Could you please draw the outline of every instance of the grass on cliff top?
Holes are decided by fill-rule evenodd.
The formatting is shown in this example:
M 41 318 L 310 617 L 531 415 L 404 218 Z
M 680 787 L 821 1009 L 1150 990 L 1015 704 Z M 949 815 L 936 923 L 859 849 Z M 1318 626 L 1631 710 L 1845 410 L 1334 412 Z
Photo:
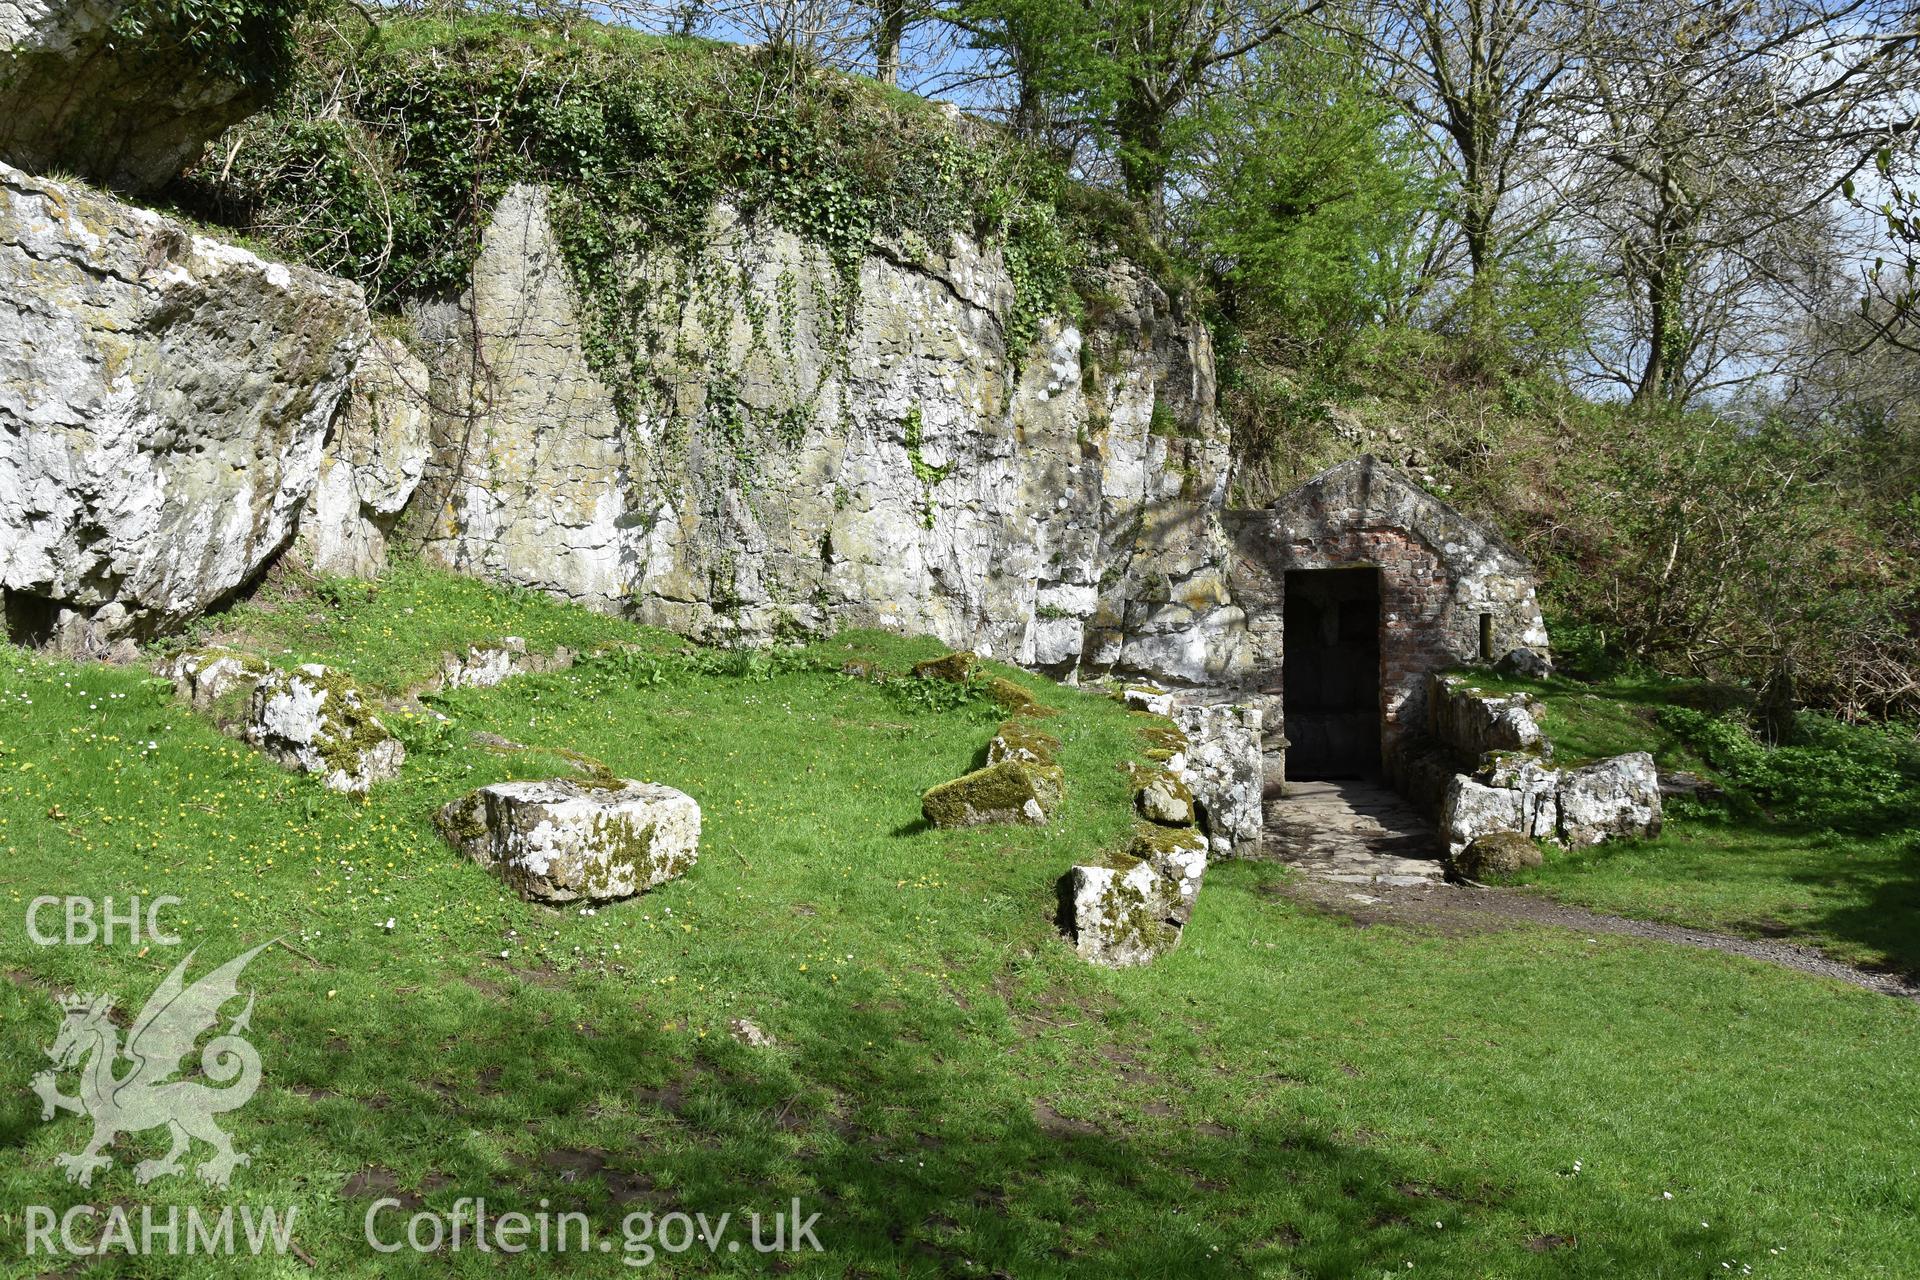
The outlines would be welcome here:
M 533 590 L 496 587 L 407 560 L 397 560 L 380 580 L 322 579 L 286 574 L 269 583 L 250 600 L 222 614 L 201 619 L 192 630 L 192 643 L 218 643 L 261 653 L 276 665 L 289 667 L 312 661 L 341 666 L 364 684 L 400 693 L 439 674 L 443 655 L 497 644 L 510 635 L 525 639 L 529 653 L 550 653 L 562 646 L 584 653 L 628 644 L 659 652 L 677 649 L 684 643 L 672 634 L 565 604 Z
M 1533 693 L 1544 705 L 1541 723 L 1562 762 L 1577 763 L 1631 751 L 1649 751 L 1663 771 L 1688 770 L 1725 789 L 1723 799 L 1668 801 L 1662 836 L 1549 854 L 1533 883 L 1557 898 L 1598 910 L 1742 934 L 1803 941 L 1847 962 L 1920 975 L 1920 752 L 1908 730 L 1847 726 L 1817 717 L 1802 717 L 1801 741 L 1780 750 L 1763 747 L 1744 727 L 1742 702 L 1731 690 L 1701 683 L 1638 676 L 1592 686 L 1560 678 L 1530 682 L 1475 670 L 1467 675 L 1484 688 Z
M 1007 672 L 1056 707 L 1068 799 L 1055 827 L 936 832 L 919 821 L 919 792 L 974 763 L 996 717 L 975 703 L 836 673 L 855 656 L 898 673 L 935 644 L 856 633 L 778 659 L 641 652 L 437 700 L 449 723 L 409 718 L 406 773 L 362 802 L 327 793 L 217 733 L 139 669 L 74 666 L 0 650 L 0 1003 L 0 1055 L 15 1083 L 0 1102 L 0 1274 L 24 1277 L 70 1265 L 24 1254 L 24 1205 L 293 1206 L 297 1243 L 327 1275 L 613 1274 L 660 1242 L 634 1214 L 771 1212 L 799 1198 L 827 1252 L 791 1259 L 793 1274 L 828 1276 L 1358 1276 L 1639 1277 L 1892 1275 L 1919 1253 L 1920 1009 L 1721 954 L 1531 928 L 1451 936 L 1349 924 L 1293 905 L 1272 863 L 1215 865 L 1182 948 L 1151 968 L 1113 973 L 1080 964 L 1054 930 L 1053 880 L 1071 863 L 1123 838 L 1139 717 L 1101 699 Z M 136 1186 L 131 1165 L 164 1149 L 156 1131 L 122 1138 L 92 1189 L 68 1186 L 52 1163 L 91 1132 L 73 1115 L 43 1125 L 26 1084 L 59 1022 L 59 992 L 111 989 L 131 1014 L 185 949 L 135 944 L 35 947 L 23 932 L 27 903 L 41 894 L 125 897 L 179 895 L 166 919 L 204 968 L 279 935 L 246 974 L 265 1079 L 255 1099 L 220 1120 L 252 1158 L 225 1196 L 184 1177 Z M 687 789 L 706 813 L 699 865 L 676 883 L 592 914 L 523 904 L 444 846 L 428 824 L 435 807 L 487 780 L 554 769 L 555 752 L 487 749 L 476 732 L 597 756 L 619 772 Z M 376 1254 L 363 1235 L 367 1209 L 386 1194 L 411 1206 L 375 1219 L 378 1239 L 399 1239 L 412 1205 L 446 1215 L 462 1197 L 486 1196 L 490 1212 L 581 1210 L 615 1252 L 512 1259 L 473 1250 Z M 293 654 L 404 671 L 405 627 L 454 640 L 525 616 L 508 596 L 467 624 L 432 618 L 394 583 L 372 596 L 342 590 L 337 618 Z M 89 1275 L 314 1275 L 295 1259 L 104 1258 Z M 652 1262 L 663 1275 L 762 1273 L 770 1261 L 723 1238 Z M 748 1049 L 727 1034 L 731 1018 L 750 1018 L 777 1043 Z

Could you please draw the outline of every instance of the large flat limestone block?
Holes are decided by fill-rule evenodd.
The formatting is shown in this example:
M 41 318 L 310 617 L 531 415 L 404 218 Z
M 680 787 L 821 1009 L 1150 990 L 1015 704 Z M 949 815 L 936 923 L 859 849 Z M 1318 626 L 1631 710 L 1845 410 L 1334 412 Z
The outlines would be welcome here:
M 697 861 L 701 816 L 699 805 L 687 794 L 660 784 L 630 780 L 586 781 L 556 779 L 499 783 L 483 787 L 442 809 L 436 820 L 442 834 L 468 857 L 491 870 L 527 900 L 555 903 L 624 898 L 647 890 L 685 873 Z

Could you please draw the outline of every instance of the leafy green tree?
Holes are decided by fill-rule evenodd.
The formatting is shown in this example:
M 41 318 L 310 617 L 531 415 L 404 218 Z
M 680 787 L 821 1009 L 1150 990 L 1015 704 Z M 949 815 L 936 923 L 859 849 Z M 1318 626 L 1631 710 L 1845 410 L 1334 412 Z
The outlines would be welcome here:
M 1196 113 L 1235 63 L 1301 26 L 1302 18 L 1320 6 L 1320 0 L 963 0 L 954 17 L 972 33 L 978 47 L 998 55 L 1011 67 L 1016 83 L 1016 118 L 1031 125 L 1037 109 L 1063 111 L 1111 150 L 1128 195 L 1142 206 L 1155 227 L 1165 226 L 1167 181 Z
M 1568 5 L 1558 0 L 1371 0 L 1355 12 L 1350 25 L 1423 142 L 1439 189 L 1434 206 L 1454 235 L 1434 254 L 1434 271 L 1446 275 L 1464 265 L 1462 287 L 1438 292 L 1464 301 L 1465 327 L 1480 363 L 1491 366 L 1509 354 L 1504 340 L 1516 319 L 1526 319 L 1553 288 L 1538 272 L 1557 257 L 1540 250 L 1544 234 L 1559 207 L 1550 184 L 1541 181 L 1547 122 L 1573 59 L 1566 37 Z M 1534 291 L 1535 283 L 1545 283 L 1548 293 Z
M 1270 348 L 1296 362 L 1337 347 L 1357 330 L 1403 311 L 1409 281 L 1403 252 L 1433 192 L 1418 172 L 1392 103 L 1374 89 L 1354 52 L 1324 38 L 1312 43 L 1277 44 L 1247 56 L 1195 116 L 1176 180 L 1175 224 L 1186 248 L 1214 282 L 1227 320 L 1238 328 L 1272 334 Z

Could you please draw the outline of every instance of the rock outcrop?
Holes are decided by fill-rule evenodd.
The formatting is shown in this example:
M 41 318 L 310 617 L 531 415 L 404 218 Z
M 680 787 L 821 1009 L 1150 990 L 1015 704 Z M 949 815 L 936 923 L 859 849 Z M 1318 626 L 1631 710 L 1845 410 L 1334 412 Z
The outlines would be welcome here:
M 388 537 L 422 476 L 429 448 L 427 404 L 428 376 L 424 365 L 395 338 L 376 334 L 355 366 L 344 409 L 322 455 L 317 480 L 299 520 L 295 551 L 314 574 L 370 579 L 379 576 L 387 564 Z
M 499 783 L 483 787 L 443 808 L 435 821 L 445 838 L 465 855 L 497 875 L 525 899 L 549 903 L 617 899 L 644 892 L 686 872 L 697 860 L 701 818 L 700 806 L 687 794 L 660 784 L 608 778 L 584 781 L 564 779 Z
M 246 733 L 247 740 L 287 767 L 318 775 L 325 788 L 341 792 L 365 793 L 373 783 L 397 776 L 405 757 L 405 749 L 375 714 L 373 700 L 344 675 L 318 664 L 306 664 L 293 671 L 269 670 L 254 687 Z
M 1098 319 L 1083 329 L 1048 319 L 1030 350 L 1007 349 L 1015 288 L 1000 254 L 968 243 L 876 247 L 848 280 L 817 250 L 784 231 L 745 226 L 721 208 L 698 255 L 634 263 L 644 287 L 629 319 L 647 371 L 644 385 L 613 389 L 589 368 L 582 340 L 589 314 L 561 261 L 543 190 L 518 187 L 506 194 L 487 229 L 469 293 L 458 307 L 422 308 L 415 320 L 433 346 L 435 449 L 415 531 L 427 558 L 505 584 L 530 587 L 694 635 L 725 639 L 866 624 L 935 635 L 954 645 L 1041 668 L 1120 667 L 1198 684 L 1239 674 L 1238 612 L 1226 595 L 1226 545 L 1215 517 L 1226 485 L 1227 437 L 1213 410 L 1212 360 L 1205 331 L 1135 267 L 1109 266 Z
M 211 22 L 183 8 L 180 31 L 166 22 L 173 6 L 143 5 L 127 0 L 10 0 L 0 6 L 0 160 L 36 171 L 59 170 L 125 190 L 148 190 L 164 184 L 201 153 L 208 141 L 265 103 L 265 85 L 241 70 L 222 66 L 212 47 L 229 30 L 225 14 Z M 237 36 L 258 46 L 272 39 L 270 19 L 250 14 L 238 24 Z M 252 58 L 265 61 L 267 51 L 255 47 Z
M 155 214 L 0 165 L 0 583 L 9 637 L 87 655 L 166 631 L 240 589 L 286 545 L 319 472 L 324 441 L 370 326 L 359 288 L 318 273 L 271 263 Z

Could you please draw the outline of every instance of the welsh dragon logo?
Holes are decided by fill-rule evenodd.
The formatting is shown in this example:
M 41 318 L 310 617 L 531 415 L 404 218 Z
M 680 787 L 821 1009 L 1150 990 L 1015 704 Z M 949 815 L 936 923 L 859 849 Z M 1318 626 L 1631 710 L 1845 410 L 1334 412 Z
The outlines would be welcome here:
M 182 979 L 194 952 L 182 959 L 147 1001 L 129 1030 L 124 1048 L 109 1016 L 115 1000 L 111 994 L 63 997 L 65 1017 L 53 1045 L 45 1051 L 55 1066 L 35 1076 L 31 1085 L 42 1101 L 42 1121 L 51 1120 L 60 1109 L 92 1117 L 96 1127 L 91 1140 L 81 1151 L 56 1157 L 68 1180 L 89 1187 L 94 1172 L 113 1163 L 103 1152 L 118 1135 L 166 1126 L 173 1145 L 164 1157 L 142 1161 L 134 1169 L 139 1184 L 183 1171 L 182 1160 L 197 1137 L 215 1150 L 195 1168 L 201 1180 L 225 1188 L 235 1167 L 251 1163 L 248 1154 L 236 1151 L 228 1135 L 215 1124 L 215 1117 L 243 1106 L 255 1094 L 261 1078 L 260 1058 L 245 1037 L 254 1004 L 250 994 L 245 1009 L 200 1052 L 200 1079 L 175 1079 L 200 1036 L 217 1024 L 222 1006 L 237 996 L 240 973 L 271 942 L 255 947 L 187 986 Z M 57 1073 L 76 1068 L 82 1073 L 77 1097 L 58 1092 Z

